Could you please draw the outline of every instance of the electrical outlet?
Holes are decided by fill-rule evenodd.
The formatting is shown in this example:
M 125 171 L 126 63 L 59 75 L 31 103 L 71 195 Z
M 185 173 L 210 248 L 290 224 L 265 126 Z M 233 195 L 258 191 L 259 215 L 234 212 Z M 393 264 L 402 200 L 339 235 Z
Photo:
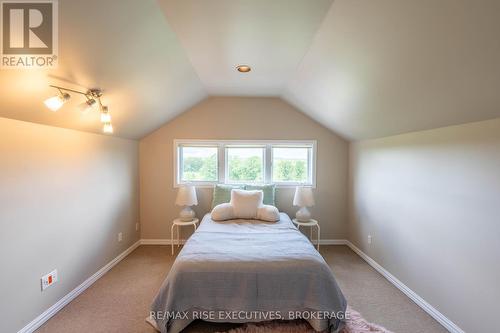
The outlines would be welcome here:
M 136 231 L 140 230 L 139 229 L 139 223 L 136 223 L 135 228 Z
M 42 291 L 44 290 L 55 283 L 58 282 L 58 278 L 57 269 L 56 269 L 51 272 L 41 277 L 41 287 Z
M 123 236 L 121 231 L 119 234 L 118 232 L 118 242 L 121 242 L 123 240 Z
M 372 244 L 372 236 L 370 235 L 368 235 L 368 244 Z

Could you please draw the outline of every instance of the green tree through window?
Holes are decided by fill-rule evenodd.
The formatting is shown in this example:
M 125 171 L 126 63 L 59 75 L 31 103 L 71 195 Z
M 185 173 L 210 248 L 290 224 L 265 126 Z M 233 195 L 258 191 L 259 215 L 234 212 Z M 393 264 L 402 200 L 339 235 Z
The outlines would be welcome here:
M 213 147 L 182 147 L 183 151 L 182 172 L 182 181 L 217 181 L 217 148 Z
M 219 182 L 232 183 L 260 183 L 271 182 L 286 186 L 293 186 L 297 184 L 313 184 L 315 180 L 315 145 L 311 142 L 298 142 L 258 141 L 245 143 L 241 141 L 223 141 L 219 142 L 209 141 L 178 143 L 177 147 L 179 168 L 176 172 L 176 184 L 193 182 L 198 184 Z
M 243 182 L 247 181 L 252 182 L 263 182 L 263 156 L 264 148 L 247 148 L 231 147 L 227 148 L 228 164 L 228 177 L 231 182 Z
M 308 148 L 296 147 L 275 147 L 273 150 L 273 181 L 278 182 L 285 182 L 304 183 L 308 181 Z
M 241 158 L 237 156 L 231 156 L 229 160 L 229 176 L 232 181 L 262 181 L 262 160 L 258 157 Z

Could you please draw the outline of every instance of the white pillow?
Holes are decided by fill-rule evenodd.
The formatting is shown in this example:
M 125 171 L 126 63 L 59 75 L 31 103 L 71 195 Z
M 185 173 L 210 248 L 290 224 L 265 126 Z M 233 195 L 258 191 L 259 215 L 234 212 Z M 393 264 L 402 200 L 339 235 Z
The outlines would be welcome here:
M 270 205 L 263 205 L 258 208 L 257 215 L 257 219 L 266 221 L 271 222 L 275 222 L 279 221 L 280 217 L 278 209 L 274 206 Z
M 211 216 L 214 221 L 221 221 L 234 219 L 235 214 L 234 213 L 233 206 L 229 203 L 223 203 L 214 207 L 211 213 Z
M 230 203 L 223 203 L 214 207 L 211 213 L 211 216 L 214 221 L 222 221 L 236 219 L 256 219 L 271 222 L 277 222 L 280 218 L 278 209 L 275 206 L 262 204 L 263 196 L 263 192 L 259 190 L 254 191 L 250 191 L 233 189 L 231 193 L 231 199 Z
M 218 205 L 214 207 L 211 213 L 211 216 L 214 221 L 223 221 L 241 218 L 235 215 L 233 207 L 230 203 L 224 203 Z M 257 219 L 269 222 L 277 222 L 280 218 L 278 209 L 274 206 L 270 205 L 261 205 L 257 210 Z
M 233 210 L 236 218 L 247 219 L 257 219 L 257 214 L 258 209 L 263 203 L 263 191 L 259 190 L 255 190 L 251 191 L 244 190 L 232 189 L 231 194 L 231 198 L 230 203 L 233 207 Z

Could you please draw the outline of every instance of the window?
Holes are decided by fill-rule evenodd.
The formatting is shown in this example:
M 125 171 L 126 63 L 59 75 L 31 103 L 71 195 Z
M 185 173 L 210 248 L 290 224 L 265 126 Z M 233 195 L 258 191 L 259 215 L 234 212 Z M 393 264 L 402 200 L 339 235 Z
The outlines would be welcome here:
M 226 159 L 227 163 L 226 170 L 226 181 L 230 183 L 245 183 L 249 182 L 262 183 L 264 180 L 264 157 L 265 147 L 250 147 L 241 146 L 237 147 L 226 147 Z
M 199 140 L 174 140 L 174 182 L 175 186 L 186 183 L 192 183 L 198 186 L 209 185 L 217 183 L 274 183 L 281 187 L 301 185 L 315 186 L 316 141 L 286 141 L 282 140 L 260 141 L 223 140 L 219 141 Z
M 189 182 L 216 182 L 218 179 L 218 170 L 217 166 L 218 158 L 218 147 L 200 146 L 181 146 L 178 148 L 180 177 L 179 178 L 180 182 L 184 183 Z
M 278 183 L 311 183 L 311 172 L 310 168 L 312 163 L 309 162 L 311 157 L 311 147 L 273 147 L 272 150 L 273 165 L 272 170 L 272 181 Z

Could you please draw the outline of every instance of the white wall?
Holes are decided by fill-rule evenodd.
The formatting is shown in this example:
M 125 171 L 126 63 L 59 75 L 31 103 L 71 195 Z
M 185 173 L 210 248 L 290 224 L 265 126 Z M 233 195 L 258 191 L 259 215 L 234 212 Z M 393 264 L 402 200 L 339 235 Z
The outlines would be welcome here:
M 497 326 L 500 294 L 500 119 L 443 128 L 354 143 L 350 147 L 350 215 L 349 234 L 352 242 L 465 331 L 470 332 L 492 332 Z M 372 245 L 367 244 L 367 235 L 373 235 Z
M 174 205 L 176 194 L 173 182 L 173 139 L 285 139 L 289 140 L 310 139 L 317 140 L 317 186 L 315 190 L 316 206 L 311 208 L 313 216 L 320 221 L 322 238 L 329 239 L 345 239 L 347 235 L 347 191 L 348 143 L 329 130 L 312 120 L 279 98 L 231 97 L 211 97 L 166 124 L 140 141 L 141 215 L 141 238 L 152 239 L 170 239 L 170 228 L 172 220 L 176 218 L 181 208 Z M 293 216 L 298 208 L 292 206 L 294 188 L 277 189 L 277 207 Z M 199 218 L 211 210 L 212 189 L 197 189 L 199 205 L 194 207 Z M 183 227 L 183 237 L 188 237 L 191 233 L 191 229 Z
M 135 231 L 135 224 L 138 220 L 138 142 L 8 119 L 0 118 L 0 294 L 0 332 L 16 332 L 139 239 L 139 233 Z M 58 270 L 60 281 L 42 292 L 40 286 L 40 277 L 54 269 Z M 118 232 L 123 232 L 123 241 L 119 243 L 117 239 Z

